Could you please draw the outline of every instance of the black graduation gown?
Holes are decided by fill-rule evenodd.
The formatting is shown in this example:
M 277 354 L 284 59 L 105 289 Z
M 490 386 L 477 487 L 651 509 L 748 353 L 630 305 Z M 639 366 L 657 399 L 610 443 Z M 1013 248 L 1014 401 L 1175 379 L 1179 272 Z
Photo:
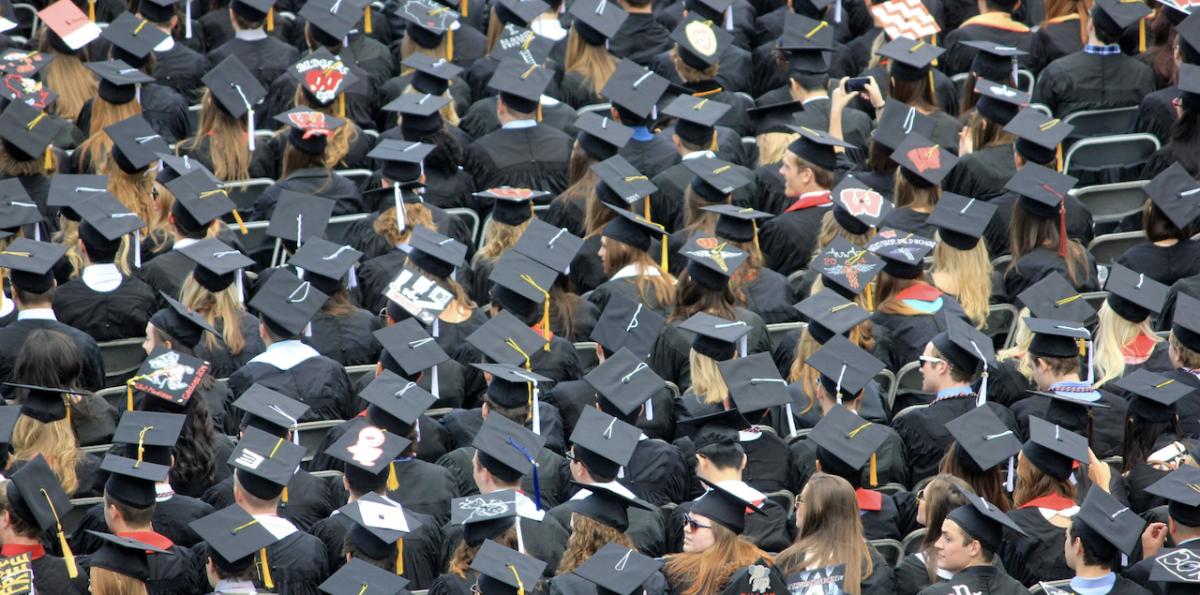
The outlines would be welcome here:
M 683 229 L 686 224 L 685 217 L 685 204 L 684 197 L 686 189 L 690 186 L 695 174 L 681 161 L 653 177 L 651 181 L 659 189 L 650 196 L 652 221 L 662 224 L 668 232 L 676 232 Z M 755 206 L 758 189 L 753 172 L 743 166 L 733 165 L 730 169 L 752 182 L 733 191 L 733 204 L 749 207 Z M 671 261 L 675 259 L 675 251 L 671 250 Z M 634 207 L 640 211 L 644 206 Z M 675 269 L 672 265 L 672 275 Z
M 764 493 L 770 493 L 791 488 L 798 484 L 795 475 L 795 466 L 791 460 L 791 454 L 787 441 L 768 429 L 758 429 L 757 438 L 749 439 L 743 435 L 739 441 L 748 459 L 742 473 L 742 480 L 752 487 Z
M 1073 578 L 1074 573 L 1067 565 L 1064 554 L 1065 531 L 1046 520 L 1038 508 L 1029 507 L 1011 510 L 1006 514 L 1028 535 L 1022 535 L 1011 529 L 1005 527 L 1003 543 L 999 554 L 1013 578 L 1024 584 L 1033 584 L 1039 581 L 1049 581 Z
M 609 42 L 609 53 L 618 58 L 627 58 L 642 66 L 648 67 L 655 56 L 671 48 L 670 31 L 655 19 L 655 15 L 648 13 L 631 13 Z
M 286 370 L 282 370 L 270 364 L 262 362 L 250 362 L 230 376 L 227 383 L 231 393 L 231 401 L 226 404 L 228 410 L 232 403 L 255 383 L 260 384 L 303 402 L 311 407 L 301 418 L 300 422 L 336 419 L 348 419 L 358 412 L 352 410 L 349 379 L 342 365 L 324 356 L 316 355 Z
M 931 585 L 923 559 L 917 554 L 907 554 L 900 562 L 894 570 L 895 595 L 915 595 Z M 943 578 L 938 577 L 937 583 L 945 582 Z
M 170 50 L 163 52 L 155 51 L 156 66 L 153 75 L 160 84 L 176 91 L 190 104 L 197 104 L 200 98 L 198 90 L 202 85 L 200 80 L 207 72 L 211 66 L 205 56 L 177 41 Z
M 275 173 L 279 166 L 273 162 L 275 156 L 266 142 L 259 140 L 255 146 L 248 169 L 249 178 L 276 178 Z M 178 148 L 179 155 L 188 157 L 197 160 L 212 172 L 214 167 L 211 155 L 211 143 L 209 138 L 205 137 L 199 139 L 194 146 L 186 146 L 181 144 Z
M 72 427 L 81 447 L 105 444 L 110 443 L 119 420 L 120 415 L 114 406 L 110 404 L 103 398 L 91 393 L 78 395 L 79 398 L 71 403 L 72 421 Z
M 978 592 L 990 595 L 1028 595 L 1029 591 L 1019 582 L 1015 578 L 992 566 L 975 566 L 963 570 L 958 573 L 949 581 L 933 585 L 919 592 L 924 595 L 949 595 L 959 592 L 954 588 L 960 585 L 965 586 L 968 591 L 972 593 Z M 1059 533 L 1064 533 L 1060 528 Z
M 364 211 L 360 191 L 350 180 L 321 167 L 315 167 L 296 171 L 269 187 L 256 199 L 250 219 L 256 221 L 270 219 L 282 190 L 287 190 L 317 196 L 334 201 L 333 216 L 360 213 Z
M 571 263 L 569 277 L 576 291 L 581 294 L 591 291 L 607 281 L 608 277 L 604 269 L 602 260 L 598 253 L 602 245 L 602 237 L 599 232 L 585 238 L 582 246 Z
M 174 495 L 169 499 L 157 503 L 152 518 L 153 529 L 176 544 L 185 548 L 194 545 L 203 539 L 187 524 L 213 513 L 214 509 L 211 505 L 200 500 L 184 496 Z M 88 509 L 73 532 L 69 542 L 72 550 L 76 555 L 86 555 L 95 552 L 104 542 L 86 531 L 90 530 L 105 533 L 110 533 L 103 515 L 103 504 L 97 504 Z
M 928 408 L 911 412 L 894 420 L 892 424 L 903 440 L 906 448 L 906 459 L 912 469 L 910 481 L 914 484 L 923 479 L 937 474 L 940 462 L 954 439 L 944 428 L 944 424 L 974 409 L 976 396 L 972 393 L 964 396 L 945 399 L 933 402 Z M 1004 406 L 989 402 L 985 405 L 1002 420 L 1009 429 L 1018 432 L 1017 423 L 1013 413 Z
M 568 437 L 573 433 L 576 422 L 585 408 L 595 407 L 597 403 L 597 393 L 590 383 L 582 380 L 560 382 L 542 395 L 541 400 L 556 408 L 561 418 L 563 435 Z M 654 419 L 648 419 L 649 411 L 643 410 L 635 424 L 650 438 L 671 439 L 674 434 L 674 402 L 673 393 L 665 387 L 651 397 Z
M 1120 53 L 1106 56 L 1095 55 L 1080 51 L 1050 63 L 1038 77 L 1032 96 L 1032 102 L 1045 104 L 1058 119 L 1079 111 L 1137 106 L 1143 97 L 1155 90 L 1154 74 L 1150 67 L 1136 59 Z
M 460 118 L 458 125 L 462 131 L 474 140 L 501 129 L 497 111 L 497 96 L 491 95 L 477 100 Z M 543 99 L 541 106 L 541 117 L 540 124 L 563 132 L 573 138 L 576 133 L 574 125 L 578 115 L 575 109 L 564 103 L 556 101 L 550 102 Z M 547 88 L 543 97 L 549 97 L 553 90 Z M 481 61 L 476 65 L 495 63 L 491 60 Z M 465 148 L 471 143 L 463 143 Z M 489 210 L 480 212 L 486 214 Z
M 323 355 L 345 366 L 372 364 L 377 363 L 382 347 L 371 333 L 383 327 L 380 319 L 366 310 L 358 308 L 347 316 L 334 316 L 320 310 L 312 319 L 312 336 L 303 338 L 304 342 L 311 346 Z
M 754 543 L 763 551 L 782 551 L 792 544 L 796 529 L 794 523 L 790 522 L 786 511 L 776 503 L 768 499 L 764 499 L 758 504 L 765 514 L 753 514 L 745 516 L 745 528 L 741 535 Z M 666 525 L 666 546 L 668 554 L 682 553 L 684 530 L 684 515 L 690 512 L 695 501 L 681 502 L 671 513 Z
M 403 548 L 403 571 L 400 575 L 408 579 L 412 589 L 428 589 L 438 575 L 439 567 L 439 543 L 441 536 L 440 526 L 434 518 L 427 515 L 414 512 L 406 504 L 403 509 L 410 528 L 418 521 L 420 526 L 406 535 L 401 540 Z M 315 524 L 309 532 L 324 544 L 331 574 L 338 571 L 346 562 L 345 557 L 344 540 L 348 530 L 346 523 L 351 522 L 342 515 L 336 515 L 321 520 Z
M 325 546 L 320 539 L 302 531 L 297 531 L 266 547 L 266 562 L 274 587 L 269 589 L 265 583 L 261 569 L 253 581 L 256 588 L 261 592 L 266 592 L 282 595 L 318 595 L 318 586 L 327 579 L 330 573 Z M 198 559 L 206 559 L 209 555 L 207 542 L 203 542 L 193 549 Z M 263 554 L 259 552 L 255 564 L 261 568 Z M 202 576 L 204 571 L 202 566 L 197 569 Z
M 222 338 L 218 337 L 218 345 L 214 348 L 207 347 L 206 342 L 202 341 L 194 350 L 196 356 L 210 363 L 210 373 L 217 378 L 227 378 L 251 359 L 265 350 L 265 345 L 258 331 L 259 323 L 257 318 L 248 312 L 244 311 L 239 313 L 239 324 L 245 343 L 242 351 L 237 354 L 232 354 Z M 217 320 L 214 326 L 218 331 L 223 331 L 224 325 L 224 320 Z
M 1159 140 L 1161 145 L 1166 145 L 1169 141 L 1172 128 L 1178 117 L 1177 113 L 1172 102 L 1178 95 L 1178 88 L 1173 85 L 1150 93 L 1143 97 L 1136 112 L 1132 133 L 1149 133 L 1155 135 Z
M 759 99 L 759 105 L 772 103 L 761 98 L 772 90 L 788 84 L 788 79 L 779 71 L 776 52 L 777 39 L 762 44 L 754 48 L 750 55 L 752 65 L 746 72 L 752 72 L 750 84 L 751 88 L 744 90 Z M 865 63 L 857 64 L 854 44 L 848 46 L 834 40 L 833 50 L 823 52 L 828 68 L 828 73 L 831 80 L 839 80 L 844 77 L 853 77 L 865 68 Z
M 694 83 L 684 83 L 678 87 L 670 87 L 660 100 L 660 106 L 666 106 L 683 92 L 697 97 L 701 97 L 732 106 L 717 122 L 717 125 L 732 129 L 740 136 L 753 136 L 755 131 L 754 124 L 746 110 L 754 107 L 754 102 L 748 98 L 723 89 L 717 81 L 712 80 Z
M 562 132 L 547 125 L 539 124 L 530 128 L 516 129 L 501 129 L 483 136 L 466 148 L 464 168 L 474 176 L 477 187 L 483 189 L 505 186 L 540 189 L 556 194 L 565 190 L 569 184 L 569 162 L 573 144 L 572 139 Z
M 618 478 L 618 482 L 627 487 L 640 498 L 659 506 L 672 502 L 682 502 L 688 498 L 690 477 L 693 472 L 680 451 L 674 445 L 659 439 L 647 439 L 639 441 L 625 470 L 625 477 Z
M 12 382 L 15 364 L 20 351 L 28 335 L 37 330 L 53 330 L 67 334 L 75 343 L 79 350 L 83 365 L 79 383 L 81 389 L 96 391 L 105 388 L 105 363 L 95 340 L 84 332 L 54 320 L 35 319 L 17 320 L 0 329 L 0 382 Z M 1 387 L 0 394 L 11 396 L 13 388 Z
M 69 595 L 90 595 L 89 580 L 88 573 L 80 569 L 75 579 L 70 578 L 66 562 L 63 558 L 47 554 L 33 558 L 31 565 L 33 572 L 33 585 L 36 592 Z
M 589 581 L 573 573 L 565 573 L 552 578 L 548 584 L 549 595 L 597 595 L 598 590 L 596 584 Z M 666 580 L 662 573 L 657 571 L 641 585 L 645 595 L 667 595 L 667 585 Z
M 875 424 L 886 432 L 887 437 L 884 443 L 876 452 L 876 470 L 879 485 L 890 483 L 898 483 L 902 485 L 909 485 L 909 468 L 905 460 L 904 443 L 898 433 L 887 425 Z M 791 444 L 792 460 L 796 467 L 795 475 L 798 483 L 790 490 L 794 493 L 799 493 L 810 477 L 816 473 L 816 444 L 807 440 L 798 440 Z M 862 471 L 862 485 L 870 488 L 869 464 Z
M 471 409 L 459 409 L 449 412 L 440 420 L 448 435 L 450 444 L 457 447 L 470 445 L 484 422 L 481 407 Z M 544 402 L 539 398 L 540 434 L 546 441 L 544 446 L 560 454 L 566 451 L 561 417 L 553 405 Z M 525 421 L 524 426 L 532 431 L 532 419 Z
M 1013 21 L 1009 15 L 1001 12 L 996 12 L 972 17 L 945 36 L 942 44 L 947 50 L 939 61 L 939 68 L 949 76 L 970 71 L 972 61 L 979 50 L 958 42 L 971 41 L 990 41 L 1010 47 L 1014 47 L 1029 53 L 1018 57 L 1018 66 L 1037 74 L 1046 63 L 1045 52 L 1041 38 L 1021 23 Z
M 901 207 L 894 210 L 884 217 L 881 226 L 894 228 L 902 231 L 914 233 L 926 237 L 932 237 L 933 228 L 926 222 L 930 214 L 914 210 L 910 207 Z
M 1109 406 L 1109 409 L 1099 408 L 1091 409 L 1093 420 L 1091 447 L 1098 458 L 1104 458 L 1120 454 L 1120 448 L 1128 406 L 1126 400 L 1105 390 L 1099 390 L 1100 396 L 1099 402 Z M 1035 416 L 1046 420 L 1050 402 L 1050 397 L 1032 395 L 1012 406 L 1012 412 L 1019 425 L 1018 431 L 1024 441 L 1029 437 L 1029 416 Z M 1085 421 L 1082 427 L 1072 427 L 1064 420 L 1048 420 L 1086 437 L 1088 433 L 1088 427 Z
M 663 379 L 674 383 L 685 393 L 691 385 L 689 354 L 694 333 L 680 328 L 682 321 L 669 322 L 654 345 L 647 363 Z M 753 312 L 739 307 L 735 307 L 736 318 L 750 326 L 751 330 L 746 336 L 748 355 L 763 352 L 769 352 L 771 348 L 770 339 L 761 318 Z
M 848 106 L 842 113 L 843 139 L 847 142 L 853 144 L 861 149 L 865 153 L 869 147 L 870 136 L 873 128 L 871 117 L 859 110 Z M 804 126 L 814 130 L 828 131 L 831 115 L 831 102 L 828 97 L 820 97 L 806 102 L 802 111 L 797 112 L 793 115 L 794 125 Z
M 77 278 L 57 288 L 54 294 L 53 303 L 56 316 L 60 321 L 86 333 L 99 342 L 144 336 L 147 322 L 158 309 L 157 296 L 147 284 L 135 278 L 121 274 L 121 284 L 110 292 L 99 292 L 88 286 L 82 278 Z
M 961 306 L 952 296 L 943 293 L 940 297 L 943 301 L 942 309 L 933 314 L 908 315 L 890 314 L 875 312 L 872 317 L 873 324 L 887 327 L 893 340 L 893 349 L 889 358 L 884 360 L 892 371 L 896 371 L 909 362 L 916 361 L 923 352 L 925 346 L 935 335 L 946 330 L 948 316 L 957 316 L 965 321 L 969 322 Z
M 556 196 L 541 219 L 546 222 L 556 227 L 567 229 L 572 234 L 582 238 L 586 236 L 586 202 L 583 197 L 578 195 L 569 197 L 566 192 Z
M 1118 263 L 1168 286 L 1180 280 L 1200 273 L 1200 242 L 1188 238 L 1169 246 L 1158 246 L 1148 242 L 1130 249 L 1118 259 Z
M 1117 574 L 1114 584 L 1106 595 L 1150 595 L 1150 591 L 1134 582 Z M 1063 589 L 1069 593 L 1078 593 L 1068 584 L 1063 586 Z
M 530 354 L 531 364 L 531 371 L 551 379 L 554 383 L 582 378 L 584 374 L 582 365 L 572 343 L 558 336 L 552 336 L 549 343 L 549 351 L 539 348 Z M 450 356 L 463 365 L 464 383 L 468 400 L 486 392 L 486 382 L 481 371 L 470 364 L 483 362 L 483 354 L 471 344 L 463 343 Z M 542 390 L 549 390 L 553 385 L 549 383 L 543 383 Z
M 1054 271 L 1070 281 L 1065 260 L 1056 250 L 1039 247 L 1017 260 L 1014 267 L 1007 269 L 1004 276 L 1005 286 L 1005 294 L 1013 298 Z M 1077 282 L 1073 284 L 1080 293 L 1099 291 L 1100 287 L 1097 277 L 1095 259 L 1088 251 L 1086 268 L 1077 266 L 1076 272 Z
M 957 154 L 958 146 L 958 134 L 963 126 L 957 119 L 961 103 L 961 94 L 962 84 L 954 82 L 946 72 L 933 67 L 935 95 L 941 111 L 928 114 L 935 119 L 935 127 L 930 139 L 952 153 Z M 880 88 L 882 97 L 886 100 L 890 95 L 890 74 L 886 65 L 882 64 L 875 67 L 867 69 L 857 75 L 861 77 L 872 76 Z M 853 99 L 850 105 L 867 114 L 874 114 L 875 111 L 867 100 L 860 97 Z
M 816 240 L 820 231 L 824 214 L 828 212 L 829 205 L 806 207 L 784 213 L 763 223 L 759 229 L 759 244 L 765 260 L 765 266 L 785 276 L 808 267 L 816 248 Z
M 1015 161 L 1012 159 L 1013 149 L 1011 142 L 978 150 L 960 157 L 958 164 L 953 168 L 942 183 L 943 190 L 984 201 L 988 201 L 1004 193 L 1004 186 L 1016 173 Z
M 178 250 L 166 250 L 148 261 L 143 261 L 143 266 L 134 272 L 134 276 L 147 284 L 157 293 L 162 292 L 175 299 L 179 298 L 183 284 L 191 274 L 195 266 L 195 262 Z
M 823 412 L 819 405 L 813 402 L 812 397 L 807 394 L 801 382 L 794 382 L 788 385 L 788 390 L 792 400 L 792 414 L 797 430 L 813 428 L 823 416 Z M 873 380 L 868 383 L 859 399 L 859 414 L 864 420 L 886 425 L 888 421 L 888 414 L 885 407 L 882 387 Z M 786 419 L 786 406 L 771 407 L 760 423 L 774 428 L 777 434 L 782 437 L 790 436 L 791 429 Z
M 659 510 L 650 511 L 635 507 L 628 507 L 628 514 L 629 526 L 625 532 L 633 542 L 635 548 L 641 553 L 650 557 L 662 557 L 665 553 L 665 528 L 663 516 Z M 569 500 L 547 511 L 549 516 L 553 516 L 568 533 L 572 533 L 571 522 L 574 507 L 578 501 L 574 500 Z
M 633 138 L 623 147 L 618 150 L 618 154 L 627 160 L 635 169 L 651 179 L 682 160 L 670 138 L 662 135 L 653 135 L 652 139 L 643 141 Z
M 994 258 L 1011 253 L 1010 229 L 1014 208 L 1020 208 L 1017 204 L 1019 197 L 1015 192 L 1005 192 L 998 197 L 988 201 L 998 207 L 986 228 L 983 236 L 987 243 L 989 257 Z M 1067 233 L 1069 238 L 1079 240 L 1085 247 L 1094 238 L 1093 219 L 1092 215 L 1085 205 L 1072 195 L 1064 195 Z
M 141 107 L 143 116 L 154 130 L 165 142 L 172 144 L 189 137 L 193 134 L 188 115 L 188 101 L 173 89 L 154 83 L 141 85 Z M 81 130 L 87 130 L 90 125 L 92 99 L 89 99 L 82 108 L 77 123 Z
M 602 103 L 604 99 L 594 87 L 594 82 L 585 79 L 583 74 L 578 72 L 566 72 L 559 89 L 559 100 L 575 109 L 590 105 Z
M 1175 155 L 1175 147 L 1172 142 L 1167 144 L 1154 153 L 1148 161 L 1144 165 L 1138 178 L 1147 180 L 1152 179 L 1178 161 Z
M 456 574 L 444 574 L 435 579 L 429 589 L 429 595 L 471 595 L 473 586 L 476 582 L 479 575 L 478 571 L 468 570 L 462 578 Z
M 527 555 L 547 563 L 542 577 L 550 577 L 555 574 L 563 554 L 566 550 L 570 533 L 549 512 L 549 508 L 543 495 L 542 504 L 544 515 L 541 521 L 523 517 L 518 518 Z M 462 525 L 443 526 L 442 560 L 448 561 L 453 558 L 453 553 L 462 541 Z
M 287 488 L 288 501 L 280 501 L 278 508 L 278 515 L 293 523 L 300 531 L 306 531 L 320 520 L 328 516 L 341 505 L 331 501 L 329 489 L 324 479 L 315 476 L 303 470 L 298 470 L 289 482 Z M 234 477 L 229 477 L 214 485 L 202 496 L 202 500 L 218 510 L 234 504 Z
M 550 509 L 563 501 L 562 493 L 566 486 L 562 482 L 558 469 L 564 464 L 565 459 L 549 449 L 542 449 L 536 458 L 539 471 L 539 486 L 541 490 L 541 503 L 544 510 Z M 479 494 L 479 489 L 473 478 L 473 461 L 476 451 L 475 447 L 465 446 L 456 449 L 438 460 L 437 464 L 449 470 L 456 484 L 456 493 L 461 497 Z M 535 492 L 532 473 L 522 478 L 521 490 L 532 500 Z M 525 538 L 528 545 L 529 538 L 527 533 Z
M 236 55 L 239 59 L 264 88 L 268 88 L 277 79 L 293 64 L 299 61 L 300 53 L 296 48 L 269 35 L 264 39 L 252 41 L 234 38 L 208 52 L 207 56 L 211 64 L 216 65 L 231 55 Z
M 146 558 L 150 575 L 146 583 L 148 595 L 190 595 L 204 591 L 209 587 L 206 579 L 203 583 L 197 581 L 201 578 L 195 571 L 196 566 L 202 567 L 206 562 L 198 559 L 192 550 L 178 543 L 166 548 L 167 554 L 149 553 Z M 90 555 L 77 558 L 81 574 L 86 574 L 91 566 Z M 124 534 L 134 538 L 146 538 L 138 533 Z M 157 544 L 150 538 L 151 544 L 161 547 L 166 544 Z
M 634 277 L 625 277 L 607 281 L 588 294 L 587 300 L 594 304 L 602 313 L 613 295 L 618 294 L 629 298 L 664 317 L 669 317 L 673 307 L 673 294 L 658 296 L 652 286 L 646 285 L 646 296 L 650 301 L 644 299 Z M 654 253 L 652 257 L 659 256 Z

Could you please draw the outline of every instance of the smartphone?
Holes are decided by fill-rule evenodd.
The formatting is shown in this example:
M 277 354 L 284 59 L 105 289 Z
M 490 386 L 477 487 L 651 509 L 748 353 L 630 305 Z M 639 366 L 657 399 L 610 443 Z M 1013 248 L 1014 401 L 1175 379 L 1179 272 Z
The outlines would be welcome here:
M 870 79 L 869 77 L 857 77 L 853 78 L 849 78 L 845 83 L 845 88 L 847 93 L 854 93 L 866 90 L 868 84 Z

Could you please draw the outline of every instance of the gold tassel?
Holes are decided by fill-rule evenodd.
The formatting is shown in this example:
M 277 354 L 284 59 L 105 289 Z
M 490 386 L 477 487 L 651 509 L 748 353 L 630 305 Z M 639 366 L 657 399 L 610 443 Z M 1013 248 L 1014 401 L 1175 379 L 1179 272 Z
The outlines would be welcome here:
M 52 155 L 52 145 L 48 145 L 46 149 L 44 159 L 44 169 L 48 172 L 53 168 Z
M 265 548 L 260 549 L 261 557 L 262 578 L 264 583 L 267 588 L 271 589 L 275 586 L 269 570 L 269 567 L 267 559 L 267 554 Z
M 274 27 L 274 11 L 272 6 L 268 11 L 267 18 L 267 31 L 273 31 Z
M 387 489 L 390 491 L 394 491 L 399 489 L 399 485 L 394 466 L 394 461 L 389 464 L 389 473 L 387 481 Z
M 284 486 L 282 493 L 281 500 L 284 504 L 288 502 L 288 490 L 287 486 Z
M 1139 19 L 1139 52 L 1146 52 L 1146 33 L 1145 18 L 1141 18 L 1143 19 Z
M 936 92 L 934 81 L 934 77 L 932 73 L 932 68 L 928 73 L 929 80 L 931 92 L 935 94 Z
M 365 33 L 370 34 L 372 33 L 371 14 L 371 10 L 369 5 L 365 8 L 364 25 L 364 29 Z
M 752 219 L 752 224 L 754 232 L 754 242 L 756 250 L 761 253 L 761 249 L 759 244 L 759 240 L 757 234 L 757 228 L 756 221 Z
M 403 558 L 403 540 L 402 538 L 397 541 L 397 547 L 398 551 L 396 561 L 396 575 L 403 575 L 404 571 Z
M 1079 356 L 1086 356 L 1086 343 L 1084 339 L 1078 339 L 1079 349 Z
M 652 220 L 650 208 L 650 198 L 648 194 L 645 199 L 644 208 L 644 217 L 648 220 Z
M 132 384 L 127 384 L 127 411 L 132 411 L 134 407 L 133 398 Z
M 668 271 L 668 263 L 667 236 L 662 236 L 661 241 L 661 253 L 660 264 L 662 272 L 665 273 Z
M 537 110 L 537 121 L 540 122 L 542 121 L 542 107 L 539 99 L 539 102 Z
M 464 18 L 468 17 L 468 7 L 469 3 L 468 0 L 461 0 L 461 16 Z
M 346 116 L 344 93 L 339 95 L 337 100 L 338 102 L 338 116 L 344 119 Z
M 877 468 L 876 461 L 876 454 L 872 453 L 870 461 L 870 474 L 869 479 L 872 487 L 878 486 Z
M 248 230 L 238 212 L 235 207 L 232 213 L 239 227 L 242 234 L 244 235 L 248 234 Z
M 96 22 L 95 5 L 95 0 L 89 0 L 89 18 L 92 22 Z M 74 578 L 75 574 L 72 574 L 72 578 Z
M 447 61 L 452 63 L 453 59 L 454 49 L 453 35 L 453 31 L 448 29 L 447 32 Z
M 45 488 L 39 489 L 47 501 L 56 521 L 56 525 L 64 560 L 68 567 L 68 571 L 70 578 L 77 578 L 78 574 L 78 570 L 71 550 L 61 524 L 61 520 L 58 515 L 53 503 Z
M 1056 153 L 1056 161 L 1057 159 L 1056 167 L 1057 171 L 1061 173 L 1064 166 L 1062 152 L 1062 147 L 1061 143 L 1057 146 Z

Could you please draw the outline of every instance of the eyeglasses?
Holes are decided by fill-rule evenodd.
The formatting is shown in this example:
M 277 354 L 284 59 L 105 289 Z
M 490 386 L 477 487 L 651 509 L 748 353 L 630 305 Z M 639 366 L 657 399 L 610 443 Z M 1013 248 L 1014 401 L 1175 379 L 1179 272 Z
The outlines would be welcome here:
M 578 463 L 578 459 L 573 453 L 573 451 L 569 451 L 563 455 L 566 459 L 570 462 L 574 463 Z
M 1176 97 L 1172 99 L 1172 105 L 1177 108 L 1183 107 L 1182 106 L 1182 102 L 1181 98 L 1177 97 Z
M 917 491 L 916 498 L 918 502 L 923 502 L 925 499 L 925 491 L 924 489 Z
M 698 522 L 689 514 L 685 514 L 684 519 L 684 523 L 685 529 L 690 528 L 691 532 L 695 532 L 701 529 L 712 529 L 712 525 L 705 525 Z
M 928 363 L 932 364 L 937 363 L 944 363 L 945 360 L 938 358 L 931 357 L 925 356 L 919 356 L 919 360 L 922 362 L 922 366 L 924 363 Z

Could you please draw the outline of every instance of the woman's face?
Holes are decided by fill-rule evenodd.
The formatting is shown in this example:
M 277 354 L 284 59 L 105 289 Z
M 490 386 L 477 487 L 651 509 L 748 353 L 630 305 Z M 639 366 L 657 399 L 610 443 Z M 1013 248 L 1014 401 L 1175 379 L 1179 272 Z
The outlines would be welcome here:
M 712 527 L 712 520 L 702 515 L 688 513 L 685 517 L 683 549 L 684 553 L 701 553 L 713 545 L 715 538 Z
M 607 246 L 610 240 L 605 236 L 601 236 L 601 247 L 598 254 L 602 261 L 602 262 L 606 262 L 606 258 Z
M 802 524 L 805 512 L 805 505 L 807 498 L 807 486 L 796 498 L 795 503 L 795 523 L 798 529 Z
M 144 350 L 149 355 L 157 345 L 155 337 L 155 328 L 153 324 L 147 321 L 146 332 L 145 330 L 146 336 L 142 346 Z
M 917 494 L 918 506 L 916 520 L 920 525 L 927 527 L 928 521 L 926 500 L 925 496 L 926 494 L 926 490 L 922 490 Z

